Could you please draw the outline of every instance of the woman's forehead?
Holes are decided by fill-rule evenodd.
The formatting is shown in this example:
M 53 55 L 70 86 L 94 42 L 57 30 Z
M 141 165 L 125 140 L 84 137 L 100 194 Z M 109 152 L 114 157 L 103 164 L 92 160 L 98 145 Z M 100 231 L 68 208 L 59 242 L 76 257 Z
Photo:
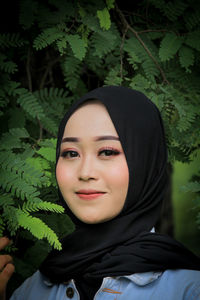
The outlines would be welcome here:
M 85 135 L 110 135 L 115 134 L 117 137 L 117 133 L 110 116 L 106 108 L 100 101 L 95 100 L 93 101 L 89 101 L 77 108 L 69 118 L 66 124 L 63 136 L 68 135 L 78 134 Z

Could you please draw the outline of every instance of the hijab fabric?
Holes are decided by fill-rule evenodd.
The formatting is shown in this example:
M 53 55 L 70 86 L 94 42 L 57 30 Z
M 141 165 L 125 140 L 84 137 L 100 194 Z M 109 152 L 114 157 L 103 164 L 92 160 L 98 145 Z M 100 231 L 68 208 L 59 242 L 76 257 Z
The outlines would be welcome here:
M 120 214 L 107 222 L 96 224 L 86 224 L 79 220 L 70 210 L 59 191 L 59 197 L 76 227 L 74 232 L 62 239 L 62 251 L 54 250 L 46 257 L 39 270 L 54 283 L 58 283 L 73 279 L 96 280 L 108 276 L 130 275 L 134 273 L 153 271 L 160 271 L 168 269 L 189 269 L 200 270 L 200 259 L 181 244 L 168 236 L 150 232 L 157 222 L 160 213 L 168 182 L 167 171 L 167 152 L 163 124 L 158 108 L 144 94 L 126 87 L 116 86 L 104 86 L 91 91 L 73 104 L 62 120 L 59 128 L 57 144 L 56 161 L 59 159 L 61 142 L 66 124 L 70 117 L 80 105 L 89 100 L 97 99 L 104 104 L 116 129 L 125 154 L 129 171 L 129 186 L 124 206 Z

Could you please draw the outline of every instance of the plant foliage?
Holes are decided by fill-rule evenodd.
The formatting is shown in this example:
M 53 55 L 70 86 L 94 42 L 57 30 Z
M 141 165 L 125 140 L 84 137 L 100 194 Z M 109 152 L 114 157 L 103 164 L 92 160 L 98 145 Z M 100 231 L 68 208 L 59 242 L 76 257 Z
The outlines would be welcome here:
M 25 278 L 38 266 L 37 262 L 32 262 L 31 254 L 41 253 L 43 258 L 52 247 L 61 249 L 59 238 L 73 230 L 72 222 L 63 214 L 63 208 L 57 204 L 58 200 L 54 170 L 56 139 L 59 122 L 72 102 L 90 89 L 103 85 L 122 85 L 133 88 L 145 93 L 159 108 L 164 121 L 170 163 L 177 161 L 188 162 L 192 160 L 192 155 L 199 150 L 200 140 L 200 87 L 199 83 L 200 41 L 200 2 L 190 0 L 184 1 L 162 0 L 139 1 L 131 8 L 116 0 L 78 1 L 52 0 L 45 1 L 33 0 L 19 0 L 19 6 L 14 9 L 16 24 L 7 27 L 0 35 L 0 117 L 1 121 L 0 160 L 0 211 L 0 235 L 7 234 L 11 236 L 14 242 L 13 248 L 20 249 L 20 240 L 26 241 L 25 262 L 20 255 L 20 251 L 15 254 L 17 265 L 17 274 Z M 199 179 L 187 188 L 198 192 Z M 57 224 L 65 219 L 63 227 Z M 200 213 L 196 221 L 200 223 Z

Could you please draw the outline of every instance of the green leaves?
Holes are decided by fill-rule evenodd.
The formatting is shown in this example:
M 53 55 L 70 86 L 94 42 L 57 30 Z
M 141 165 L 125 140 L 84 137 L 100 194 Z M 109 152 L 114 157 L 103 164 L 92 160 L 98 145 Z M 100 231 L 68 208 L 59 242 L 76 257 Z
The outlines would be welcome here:
M 180 50 L 179 51 L 180 62 L 181 66 L 185 68 L 187 72 L 191 72 L 192 71 L 188 68 L 194 64 L 194 58 L 195 58 L 193 49 L 190 48 L 186 46 L 182 46 Z
M 160 45 L 159 54 L 160 59 L 163 61 L 167 61 L 172 58 L 174 57 L 174 56 L 180 48 L 182 44 L 183 40 L 182 38 L 178 36 L 173 33 L 167 33 L 163 39 Z
M 16 27 L 0 34 L 0 125 L 0 235 L 7 229 L 11 233 L 31 242 L 39 247 L 38 257 L 42 248 L 43 256 L 56 243 L 59 249 L 56 238 L 49 229 L 54 230 L 58 236 L 67 234 L 70 227 L 62 213 L 63 209 L 57 206 L 58 195 L 55 174 L 55 159 L 56 139 L 59 123 L 71 104 L 89 90 L 102 85 L 120 85 L 127 86 L 145 93 L 156 105 L 161 112 L 164 121 L 170 162 L 177 160 L 187 162 L 191 161 L 191 154 L 199 148 L 200 140 L 199 124 L 200 118 L 199 97 L 200 93 L 199 76 L 200 38 L 200 3 L 196 1 L 185 1 L 148 0 L 148 11 L 142 2 L 134 3 L 134 12 L 126 10 L 121 11 L 126 21 L 125 23 L 120 15 L 114 0 L 84 1 L 84 5 L 80 2 L 60 0 L 41 1 L 37 0 L 19 0 L 19 18 L 16 11 Z M 27 264 L 30 273 L 34 272 L 31 256 L 31 250 L 27 249 Z M 24 267 L 19 267 L 20 277 Z M 198 188 L 190 187 L 198 193 Z M 63 222 L 68 225 L 62 227 Z M 38 267 L 36 260 L 34 267 Z
M 85 57 L 86 51 L 86 45 L 85 41 L 81 39 L 79 35 L 75 34 L 76 35 L 69 35 L 67 36 L 67 40 L 69 43 L 74 54 L 74 56 L 80 60 L 84 60 L 82 59 Z
M 97 12 L 97 16 L 98 16 L 101 28 L 106 29 L 104 30 L 108 30 L 110 28 L 111 24 L 110 16 L 109 12 L 107 8 L 102 9 L 104 10 L 98 10 Z

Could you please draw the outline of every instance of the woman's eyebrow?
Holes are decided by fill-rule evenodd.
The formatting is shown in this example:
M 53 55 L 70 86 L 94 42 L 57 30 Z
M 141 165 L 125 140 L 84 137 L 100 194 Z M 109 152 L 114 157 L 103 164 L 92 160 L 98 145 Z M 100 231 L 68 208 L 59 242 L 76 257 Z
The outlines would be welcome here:
M 115 136 L 107 135 L 103 136 L 98 136 L 94 138 L 94 141 L 111 140 L 115 140 L 119 141 L 119 137 Z M 81 139 L 76 137 L 66 137 L 64 138 L 63 138 L 61 143 L 68 142 L 80 142 Z

